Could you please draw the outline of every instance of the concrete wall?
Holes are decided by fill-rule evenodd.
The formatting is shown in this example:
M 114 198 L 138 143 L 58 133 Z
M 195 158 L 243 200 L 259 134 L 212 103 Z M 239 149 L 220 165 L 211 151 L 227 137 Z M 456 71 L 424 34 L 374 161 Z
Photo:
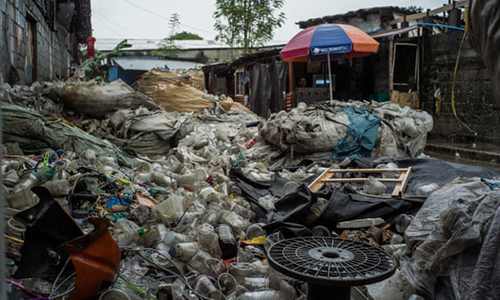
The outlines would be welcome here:
M 493 85 L 490 79 L 490 75 L 487 70 L 482 59 L 471 49 L 467 42 L 465 42 L 460 61 L 456 83 L 455 98 L 456 108 L 460 119 L 478 133 L 476 140 L 474 134 L 461 125 L 454 117 L 451 102 L 451 94 L 453 78 L 453 73 L 460 43 L 461 33 L 456 32 L 445 35 L 427 36 L 424 43 L 424 59 L 421 86 L 421 96 L 422 108 L 434 115 L 435 126 L 429 138 L 437 138 L 451 142 L 471 142 L 475 140 L 479 142 L 494 143 L 500 142 L 500 106 L 495 98 Z M 441 88 L 443 102 L 440 116 L 435 115 L 433 95 L 436 88 Z
M 231 62 L 237 59 L 244 54 L 242 49 L 232 49 L 228 48 L 226 49 L 183 49 L 179 51 L 178 58 L 195 60 L 207 64 L 207 63 L 224 62 Z
M 36 28 L 36 76 L 35 80 L 43 81 L 48 80 L 54 80 L 60 78 L 66 78 L 68 75 L 70 58 L 69 36 L 65 38 L 60 38 L 54 28 L 53 24 L 49 25 L 44 16 L 33 0 L 0 0 L 0 81 L 8 82 L 12 84 L 31 84 L 31 79 L 29 73 L 29 55 L 28 16 L 32 17 Z

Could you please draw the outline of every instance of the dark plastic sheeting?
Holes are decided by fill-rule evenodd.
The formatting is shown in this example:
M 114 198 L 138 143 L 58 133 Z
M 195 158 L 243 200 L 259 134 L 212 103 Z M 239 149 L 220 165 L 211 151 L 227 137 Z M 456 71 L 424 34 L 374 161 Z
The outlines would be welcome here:
M 286 87 L 288 67 L 287 63 L 280 61 L 274 61 L 269 64 L 262 64 L 258 63 L 254 65 L 251 71 L 251 93 L 249 101 L 250 101 L 251 110 L 260 116 L 267 116 L 269 111 L 273 112 L 277 112 L 285 109 L 285 100 L 283 96 L 283 92 L 286 91 Z
M 286 237 L 300 236 L 311 234 L 308 229 L 318 225 L 322 225 L 334 230 L 337 223 L 348 220 L 380 217 L 391 223 L 399 215 L 405 213 L 414 213 L 420 208 L 418 203 L 397 199 L 385 199 L 370 197 L 342 190 L 338 190 L 327 187 L 317 193 L 311 193 L 308 188 L 308 184 L 315 178 L 309 178 L 293 192 L 285 196 L 283 187 L 289 180 L 278 177 L 272 182 L 255 182 L 245 177 L 240 169 L 233 169 L 230 174 L 237 183 L 243 194 L 252 205 L 258 222 L 268 223 L 266 229 L 268 233 L 281 230 Z M 399 167 L 404 168 L 411 166 L 413 170 L 407 189 L 409 195 L 415 194 L 417 188 L 425 184 L 436 183 L 441 186 L 450 182 L 459 177 L 480 177 L 489 179 L 500 175 L 496 172 L 486 168 L 456 164 L 434 159 L 413 159 L 409 158 L 389 159 L 358 158 L 352 162 L 349 168 L 373 168 L 380 163 L 395 162 Z M 281 198 L 275 205 L 276 211 L 269 223 L 266 218 L 266 211 L 258 204 L 258 199 L 268 194 Z M 313 222 L 309 222 L 311 205 L 317 202 L 319 198 L 328 199 L 327 209 Z

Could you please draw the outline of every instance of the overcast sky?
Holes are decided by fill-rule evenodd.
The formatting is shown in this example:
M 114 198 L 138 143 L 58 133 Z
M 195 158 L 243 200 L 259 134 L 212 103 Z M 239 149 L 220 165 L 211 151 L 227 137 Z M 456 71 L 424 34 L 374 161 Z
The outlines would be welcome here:
M 214 39 L 216 34 L 213 28 L 214 21 L 212 17 L 214 10 L 214 0 L 92 0 L 92 22 L 95 38 L 141 38 L 160 39 L 168 36 L 170 31 L 168 24 L 169 17 L 174 13 L 179 13 L 181 25 L 177 31 L 187 31 L 195 33 L 206 39 Z M 441 6 L 442 2 L 437 0 L 312 0 L 285 0 L 283 11 L 286 15 L 287 19 L 284 26 L 275 31 L 274 41 L 286 41 L 293 37 L 299 30 L 295 22 L 312 18 L 343 13 L 353 10 L 378 6 L 397 6 L 404 7 L 412 5 L 433 9 Z

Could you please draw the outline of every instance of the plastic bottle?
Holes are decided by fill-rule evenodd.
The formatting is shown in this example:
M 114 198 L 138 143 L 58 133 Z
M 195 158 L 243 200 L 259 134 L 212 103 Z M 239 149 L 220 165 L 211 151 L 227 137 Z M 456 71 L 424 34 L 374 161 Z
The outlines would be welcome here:
M 123 232 L 115 236 L 115 240 L 118 241 L 124 241 L 131 240 L 136 241 L 141 237 L 148 232 L 148 229 L 144 227 L 134 231 L 129 231 Z
M 10 207 L 14 209 L 23 210 L 36 204 L 38 198 L 28 189 L 23 189 L 16 192 L 11 193 L 7 198 L 7 202 L 8 202 Z
M 29 189 L 39 184 L 39 181 L 37 177 L 33 173 L 29 173 L 28 175 L 22 176 L 21 181 L 14 187 L 13 192 L 18 192 L 22 190 Z
M 224 209 L 220 203 L 216 202 L 212 202 L 208 207 L 205 213 L 202 218 L 202 221 L 211 225 L 214 226 L 218 225 L 220 216 L 220 212 Z
M 246 292 L 236 299 L 241 300 L 269 300 L 282 299 L 280 294 L 278 291 L 272 290 L 267 290 L 263 291 L 260 291 Z
M 16 170 L 11 170 L 6 173 L 2 173 L 4 174 L 3 179 L 3 184 L 7 186 L 11 187 L 15 185 L 19 182 L 19 178 Z
M 174 173 L 180 173 L 180 172 L 183 168 L 184 167 L 182 163 L 176 156 L 172 155 L 167 160 L 167 164 L 169 168 L 169 172 L 170 171 Z
M 200 251 L 200 247 L 198 243 L 194 242 L 191 242 L 187 243 L 179 243 L 174 246 L 174 257 L 179 260 L 184 262 L 188 262 L 189 261 Z
M 177 188 L 177 184 L 175 178 L 172 176 L 168 176 L 164 174 L 159 172 L 151 171 L 151 173 L 150 171 L 146 177 L 142 173 L 139 178 L 140 179 L 144 182 L 144 179 L 146 179 L 146 182 L 154 182 L 159 185 L 165 185 L 170 188 L 174 189 Z
M 202 250 L 199 250 L 191 259 L 187 264 L 188 268 L 201 274 L 207 274 L 211 272 L 210 268 L 209 267 L 205 262 L 213 257 L 208 253 Z
M 247 228 L 246 235 L 246 239 L 250 239 L 255 238 L 266 234 L 265 230 L 259 225 L 257 224 L 252 224 Z
M 138 222 L 138 224 L 142 224 L 141 225 L 148 220 L 150 216 L 150 212 L 149 208 L 142 204 L 138 206 L 130 212 L 129 217 L 130 219 Z M 164 223 L 159 225 L 163 225 L 164 227 Z
M 215 286 L 208 276 L 204 275 L 199 275 L 195 280 L 195 289 L 201 294 L 211 299 L 220 300 L 218 299 L 223 299 L 223 295 L 221 293 Z
M 204 170 L 200 169 L 196 169 L 193 173 L 184 175 L 181 175 L 177 177 L 177 182 L 178 186 L 182 186 L 187 188 L 194 189 L 197 183 L 201 181 L 204 181 L 207 177 L 207 175 Z
M 269 277 L 265 276 L 261 276 L 259 277 L 246 277 L 242 280 L 242 284 L 249 290 L 251 291 L 260 290 L 264 290 L 268 288 L 269 288 L 270 281 Z
M 408 299 L 409 300 L 423 300 L 426 299 L 421 296 L 417 294 L 413 294 L 409 296 Z
M 60 180 L 54 180 L 46 182 L 46 183 L 42 185 L 47 188 L 53 197 L 59 197 L 67 195 L 70 193 L 72 186 L 68 180 L 64 179 Z
M 167 233 L 164 238 L 164 242 L 167 246 L 174 247 L 175 244 L 181 243 L 185 243 L 189 242 L 189 238 L 186 235 L 182 234 L 172 231 L 171 231 Z
M 420 197 L 427 197 L 435 191 L 439 189 L 439 185 L 435 183 L 431 183 L 431 184 L 424 185 L 417 188 L 416 193 L 417 196 Z
M 154 207 L 152 210 L 154 216 L 160 219 L 164 224 L 170 224 L 176 222 L 179 217 L 184 213 L 183 202 L 183 198 L 177 195 L 173 195 Z
M 224 260 L 230 259 L 236 257 L 238 252 L 238 247 L 233 235 L 231 227 L 225 224 L 220 224 L 218 229 L 219 237 L 219 245 L 221 249 L 222 253 L 221 258 Z
M 225 210 L 221 212 L 221 214 L 220 221 L 226 224 L 231 226 L 233 230 L 237 233 L 240 233 L 245 230 L 248 226 L 248 222 L 241 217 L 241 216 L 234 212 Z
M 203 250 L 207 252 L 214 257 L 220 257 L 222 253 L 220 247 L 218 243 L 218 235 L 216 234 L 213 226 L 207 223 L 204 223 L 198 227 L 198 242 Z

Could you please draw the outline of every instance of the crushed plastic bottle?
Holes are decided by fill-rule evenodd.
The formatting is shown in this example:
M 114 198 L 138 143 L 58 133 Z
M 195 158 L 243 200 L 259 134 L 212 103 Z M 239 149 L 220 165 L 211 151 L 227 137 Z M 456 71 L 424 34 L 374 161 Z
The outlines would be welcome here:
M 238 246 L 233 235 L 231 227 L 226 224 L 220 224 L 218 230 L 219 240 L 218 240 L 220 248 L 222 252 L 221 258 L 225 260 L 233 258 L 237 256 L 238 250 Z

